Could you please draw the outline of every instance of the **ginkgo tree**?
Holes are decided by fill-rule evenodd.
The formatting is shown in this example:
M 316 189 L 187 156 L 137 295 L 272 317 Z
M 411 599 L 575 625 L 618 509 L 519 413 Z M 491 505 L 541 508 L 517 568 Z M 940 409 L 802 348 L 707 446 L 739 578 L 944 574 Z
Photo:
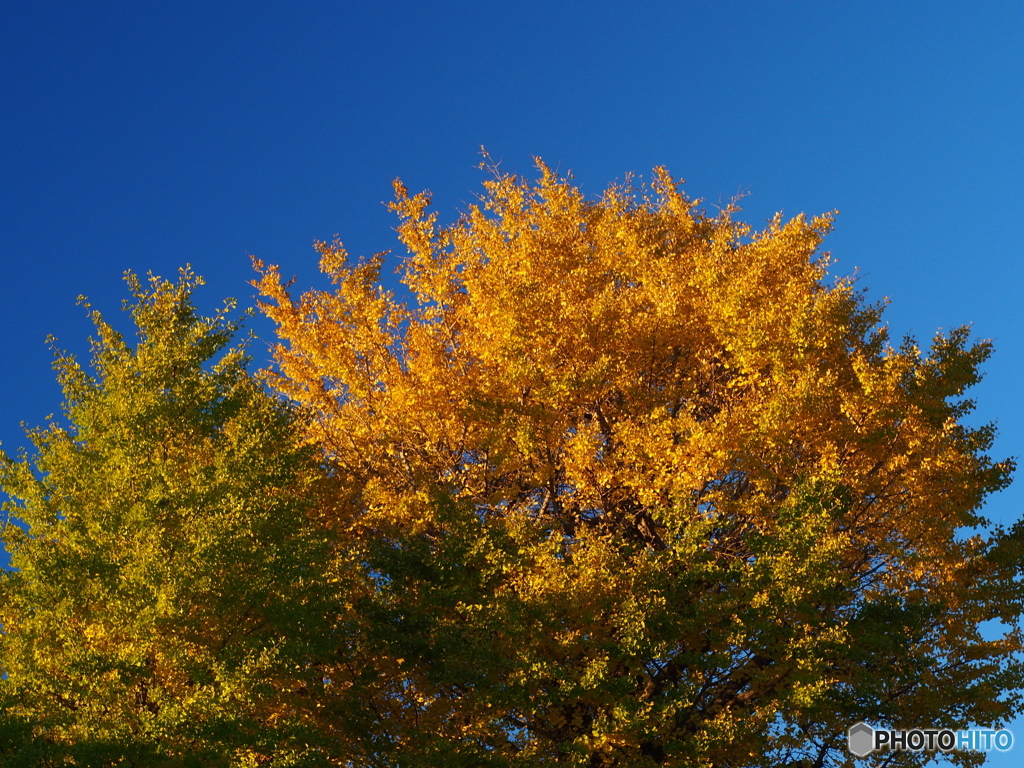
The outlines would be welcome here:
M 198 314 L 190 296 L 201 281 L 186 269 L 177 282 L 126 276 L 133 298 L 126 305 L 138 335 L 134 344 L 95 311 L 92 369 L 59 350 L 54 364 L 65 395 L 64 417 L 30 432 L 34 450 L 0 462 L 0 481 L 10 499 L 4 536 L 13 567 L 0 582 L 3 728 L 0 761 L 4 766 L 104 766 L 327 765 L 316 740 L 328 730 L 315 724 L 322 692 L 329 682 L 320 670 L 325 658 L 336 659 L 339 609 L 329 569 L 333 540 L 316 521 L 322 474 L 314 450 L 301 444 L 294 413 L 247 372 L 244 348 L 228 348 L 240 325 L 228 308 L 208 318 Z
M 1002 722 L 1020 708 L 1020 532 L 985 527 L 982 500 L 1008 483 L 1013 463 L 989 458 L 994 429 L 964 422 L 973 404 L 963 396 L 991 349 L 961 328 L 935 337 L 929 348 L 890 342 L 879 305 L 867 303 L 850 279 L 831 280 L 821 244 L 832 218 L 773 219 L 762 232 L 738 222 L 731 207 L 709 216 L 661 169 L 648 186 L 616 185 L 594 200 L 541 164 L 536 183 L 496 172 L 482 196 L 454 225 L 440 228 L 425 193 L 412 196 L 396 182 L 400 237 L 410 254 L 399 265 L 409 301 L 389 292 L 379 279 L 384 255 L 351 264 L 341 243 L 320 244 L 321 266 L 335 288 L 293 296 L 277 269 L 257 263 L 263 310 L 277 325 L 275 388 L 303 408 L 306 439 L 321 450 L 333 481 L 335 506 L 325 522 L 374 582 L 356 617 L 366 706 L 376 713 L 381 765 L 762 766 L 847 764 L 845 729 L 859 720 L 895 727 L 951 727 Z M 889 753 L 890 764 L 921 765 L 934 753 Z M 953 754 L 966 765 L 978 755 Z
M 58 350 L 55 366 L 64 394 L 63 415 L 30 432 L 32 449 L 0 459 L 12 569 L 0 577 L 0 763 L 6 766 L 335 766 L 349 768 L 849 765 L 845 729 L 859 721 L 899 729 L 997 725 L 1021 710 L 1022 525 L 1002 531 L 981 516 L 985 497 L 1008 484 L 1014 464 L 989 457 L 995 429 L 968 424 L 968 390 L 992 347 L 961 328 L 936 336 L 928 348 L 890 341 L 881 314 L 848 279 L 832 280 L 822 245 L 831 217 L 774 219 L 760 232 L 737 221 L 734 207 L 709 216 L 660 168 L 646 186 L 621 183 L 594 200 L 541 164 L 536 182 L 495 172 L 478 203 L 451 226 L 440 227 L 426 197 L 396 185 L 405 300 L 387 290 L 379 275 L 386 256 L 351 263 L 339 242 L 317 246 L 333 288 L 295 296 L 276 268 L 259 264 L 260 307 L 277 324 L 276 365 L 259 376 L 250 373 L 244 346 L 231 346 L 243 322 L 229 308 L 206 318 L 192 302 L 201 280 L 185 269 L 177 281 L 128 277 L 133 341 L 96 312 L 91 367 Z M 935 753 L 891 752 L 871 758 L 893 765 L 926 764 Z M 979 754 L 950 753 L 953 762 L 976 764 Z

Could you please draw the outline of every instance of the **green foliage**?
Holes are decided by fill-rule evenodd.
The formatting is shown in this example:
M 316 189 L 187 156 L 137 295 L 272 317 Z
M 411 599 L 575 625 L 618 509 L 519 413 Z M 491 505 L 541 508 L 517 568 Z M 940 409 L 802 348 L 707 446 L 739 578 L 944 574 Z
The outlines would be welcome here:
M 404 305 L 378 283 L 379 258 L 350 267 L 340 244 L 318 246 L 334 289 L 293 298 L 274 267 L 263 270 L 261 308 L 278 324 L 277 371 L 251 376 L 230 308 L 206 318 L 191 303 L 200 280 L 185 270 L 177 282 L 128 276 L 133 343 L 97 314 L 91 367 L 59 352 L 54 366 L 64 391 L 64 417 L 29 433 L 34 449 L 0 462 L 13 570 L 0 577 L 0 764 L 14 766 L 454 768 L 847 765 L 844 730 L 859 719 L 896 728 L 997 724 L 1021 710 L 1024 524 L 975 536 L 984 497 L 1008 484 L 1013 464 L 988 457 L 995 430 L 962 423 L 972 404 L 963 398 L 991 349 L 961 329 L 937 337 L 926 354 L 912 340 L 890 347 L 878 306 L 867 306 L 848 281 L 826 284 L 826 261 L 817 252 L 830 220 L 773 220 L 762 233 L 698 210 L 663 170 L 643 194 L 621 185 L 594 202 L 543 166 L 537 184 L 499 175 L 457 225 L 439 231 L 425 199 L 397 186 L 401 238 L 411 251 L 402 277 L 419 302 Z M 990 640 L 979 629 L 994 618 L 1006 622 L 1004 635 Z M 931 757 L 906 752 L 891 764 L 920 765 Z
M 176 284 L 151 277 L 148 287 L 128 274 L 133 300 L 126 304 L 139 336 L 133 346 L 96 312 L 91 373 L 68 354 L 58 353 L 55 366 L 65 397 L 64 420 L 29 432 L 35 452 L 2 462 L 0 481 L 11 499 L 4 536 L 14 568 L 2 582 L 2 657 L 7 723 L 4 763 L 43 765 L 248 765 L 274 757 L 274 765 L 313 765 L 304 745 L 314 741 L 305 714 L 312 691 L 324 687 L 317 668 L 332 627 L 331 601 L 325 571 L 331 542 L 312 520 L 317 501 L 318 468 L 311 449 L 300 444 L 293 413 L 247 373 L 244 350 L 227 346 L 240 325 L 226 309 L 212 317 L 199 317 L 190 299 L 200 280 L 185 270 Z

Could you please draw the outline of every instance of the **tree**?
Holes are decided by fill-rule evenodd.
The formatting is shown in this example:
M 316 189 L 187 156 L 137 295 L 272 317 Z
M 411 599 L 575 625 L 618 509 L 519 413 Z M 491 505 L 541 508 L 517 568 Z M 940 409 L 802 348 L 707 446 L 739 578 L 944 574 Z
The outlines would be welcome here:
M 849 278 L 828 282 L 828 256 L 818 251 L 831 217 L 774 219 L 759 233 L 734 220 L 734 207 L 709 217 L 660 168 L 647 188 L 617 184 L 594 201 L 541 164 L 539 182 L 495 174 L 481 200 L 454 225 L 440 229 L 425 194 L 411 196 L 396 182 L 400 237 L 410 253 L 400 270 L 413 301 L 401 302 L 378 281 L 383 255 L 351 266 L 341 243 L 319 244 L 320 264 L 335 288 L 292 297 L 276 269 L 258 264 L 264 311 L 278 326 L 276 388 L 303 406 L 307 438 L 321 447 L 337 487 L 333 529 L 372 577 L 375 590 L 360 604 L 358 658 L 374 682 L 366 692 L 388 746 L 386 765 L 774 766 L 844 764 L 846 728 L 859 720 L 907 728 L 998 722 L 1018 711 L 1020 686 L 1021 532 L 989 529 L 979 511 L 985 496 L 1007 485 L 1013 463 L 988 458 L 994 428 L 965 425 L 972 403 L 962 397 L 992 349 L 962 328 L 937 336 L 925 352 L 911 339 L 890 345 L 880 305 L 868 304 Z M 986 640 L 979 627 L 993 618 L 1005 621 L 1002 637 Z M 891 755 L 893 764 L 920 765 L 929 755 Z
M 57 353 L 55 367 L 65 395 L 64 420 L 29 432 L 35 451 L 0 463 L 0 482 L 11 499 L 4 535 L 15 570 L 3 573 L 1 606 L 4 730 L 0 761 L 10 766 L 105 765 L 187 766 L 327 765 L 314 725 L 329 682 L 321 672 L 323 654 L 336 655 L 339 614 L 329 571 L 331 539 L 316 521 L 322 474 L 314 452 L 300 443 L 293 413 L 247 372 L 243 348 L 227 348 L 240 326 L 226 308 L 212 317 L 198 316 L 190 296 L 201 280 L 185 270 L 177 284 L 151 277 L 148 285 L 127 274 L 133 300 L 125 303 L 139 334 L 134 348 L 95 311 L 92 374 L 68 354 Z

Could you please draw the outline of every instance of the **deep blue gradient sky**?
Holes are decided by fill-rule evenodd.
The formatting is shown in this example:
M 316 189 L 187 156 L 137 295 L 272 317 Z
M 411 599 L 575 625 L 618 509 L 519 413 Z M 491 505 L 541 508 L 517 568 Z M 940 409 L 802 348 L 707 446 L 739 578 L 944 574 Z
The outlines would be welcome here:
M 887 317 L 896 338 L 909 331 L 926 340 L 938 329 L 972 322 L 976 336 L 996 341 L 986 381 L 976 389 L 977 421 L 999 420 L 998 455 L 1024 455 L 1024 412 L 1019 403 L 1024 344 L 1020 306 L 1024 215 L 1024 5 L 1018 0 L 964 2 L 900 0 L 679 2 L 304 2 L 132 3 L 10 0 L 0 5 L 0 350 L 0 439 L 8 452 L 25 443 L 18 422 L 37 424 L 60 407 L 44 337 L 53 332 L 67 348 L 84 352 L 90 327 L 75 299 L 81 293 L 112 315 L 125 293 L 120 277 L 125 269 L 171 276 L 187 261 L 209 281 L 198 301 L 210 310 L 227 295 L 252 304 L 250 254 L 278 264 L 303 287 L 319 283 L 311 241 L 339 235 L 355 255 L 399 247 L 384 202 L 397 175 L 413 190 L 430 188 L 443 221 L 451 220 L 479 191 L 481 144 L 508 170 L 530 173 L 534 154 L 575 177 L 592 194 L 626 173 L 664 164 L 710 207 L 743 193 L 744 219 L 759 227 L 777 209 L 787 216 L 840 209 L 836 230 L 826 243 L 845 274 L 859 267 L 870 296 L 893 301 Z M 992 517 L 1007 524 L 1024 514 L 1024 480 L 988 506 Z

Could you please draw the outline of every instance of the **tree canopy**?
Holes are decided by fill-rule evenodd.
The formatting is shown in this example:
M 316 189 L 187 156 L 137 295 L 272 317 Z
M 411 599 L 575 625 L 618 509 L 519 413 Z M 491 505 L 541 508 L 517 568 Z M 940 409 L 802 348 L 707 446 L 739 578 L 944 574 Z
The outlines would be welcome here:
M 879 304 L 869 304 L 851 279 L 831 280 L 821 244 L 832 218 L 774 218 L 762 232 L 738 222 L 733 206 L 709 216 L 660 168 L 647 186 L 616 185 L 594 200 L 541 164 L 537 182 L 495 173 L 478 203 L 451 226 L 439 227 L 427 197 L 396 186 L 404 298 L 384 287 L 384 254 L 352 264 L 340 242 L 317 244 L 332 289 L 294 295 L 275 267 L 259 264 L 260 309 L 276 323 L 275 367 L 256 378 L 239 350 L 225 351 L 239 325 L 225 313 L 202 319 L 190 301 L 198 279 L 130 281 L 139 340 L 134 349 L 98 316 L 93 375 L 59 354 L 66 422 L 31 432 L 35 452 L 3 463 L 2 485 L 12 499 L 5 536 L 16 568 L 2 582 L 5 754 L 28 765 L 616 766 L 753 766 L 846 764 L 845 729 L 859 720 L 907 728 L 1002 722 L 1020 709 L 1021 529 L 995 529 L 980 514 L 986 496 L 1008 484 L 1013 464 L 988 457 L 995 429 L 966 424 L 973 403 L 964 397 L 992 348 L 961 328 L 935 336 L 929 348 L 890 342 Z M 900 753 L 892 764 L 921 765 L 930 753 Z
M 2 600 L 4 691 L 9 737 L 0 749 L 5 765 L 149 765 L 213 765 L 229 743 L 239 765 L 261 764 L 260 756 L 301 756 L 309 739 L 306 697 L 323 684 L 312 664 L 330 640 L 333 604 L 326 577 L 331 543 L 310 521 L 317 494 L 318 464 L 311 448 L 301 446 L 293 413 L 245 372 L 246 359 L 241 349 L 226 349 L 239 324 L 224 311 L 208 318 L 197 315 L 189 296 L 200 280 L 184 271 L 178 284 L 153 278 L 148 287 L 129 274 L 130 310 L 139 338 L 134 348 L 95 312 L 92 374 L 69 355 L 58 352 L 55 365 L 64 393 L 66 426 L 56 421 L 29 433 L 36 449 L 16 462 L 5 458 L 0 477 L 12 501 L 7 511 L 23 523 L 6 525 L 5 538 L 15 570 L 4 575 Z

